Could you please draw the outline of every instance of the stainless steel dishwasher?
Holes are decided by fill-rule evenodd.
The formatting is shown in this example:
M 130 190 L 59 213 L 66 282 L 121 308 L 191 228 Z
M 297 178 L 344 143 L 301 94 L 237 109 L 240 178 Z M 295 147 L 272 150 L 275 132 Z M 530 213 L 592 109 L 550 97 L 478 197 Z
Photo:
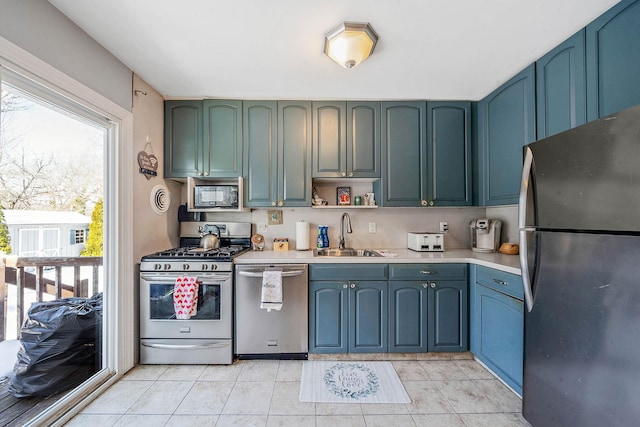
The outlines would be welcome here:
M 234 344 L 235 353 L 239 358 L 248 359 L 268 358 L 273 359 L 306 359 L 308 354 L 308 268 L 306 264 L 288 264 L 284 265 L 237 265 L 235 271 L 235 311 Z M 268 311 L 260 308 L 261 300 L 262 279 L 264 270 L 282 270 L 282 289 L 283 305 L 281 310 Z

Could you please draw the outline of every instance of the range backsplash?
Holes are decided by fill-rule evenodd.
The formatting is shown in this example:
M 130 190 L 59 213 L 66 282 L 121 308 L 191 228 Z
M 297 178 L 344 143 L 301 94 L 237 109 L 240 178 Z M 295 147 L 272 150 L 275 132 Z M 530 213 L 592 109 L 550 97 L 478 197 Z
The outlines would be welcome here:
M 518 207 L 514 205 L 494 207 L 431 208 L 324 209 L 312 208 L 281 208 L 283 220 L 282 225 L 267 225 L 267 231 L 259 233 L 265 236 L 266 249 L 273 249 L 273 238 L 285 237 L 289 239 L 289 249 L 295 249 L 295 222 L 303 220 L 310 223 L 310 237 L 311 247 L 315 246 L 318 225 L 328 225 L 330 244 L 333 248 L 338 245 L 341 215 L 345 212 L 350 214 L 353 233 L 346 236 L 346 243 L 348 247 L 379 249 L 407 247 L 407 232 L 416 231 L 439 232 L 440 221 L 447 221 L 449 230 L 445 237 L 445 250 L 451 249 L 470 248 L 469 223 L 472 219 L 483 217 L 503 220 L 502 242 L 517 242 L 517 217 Z M 258 223 L 268 223 L 268 209 L 255 209 L 249 212 L 221 213 L 208 213 L 206 217 L 207 221 L 245 221 L 253 223 L 253 233 L 257 232 L 256 227 Z M 369 233 L 369 222 L 376 222 L 377 233 Z

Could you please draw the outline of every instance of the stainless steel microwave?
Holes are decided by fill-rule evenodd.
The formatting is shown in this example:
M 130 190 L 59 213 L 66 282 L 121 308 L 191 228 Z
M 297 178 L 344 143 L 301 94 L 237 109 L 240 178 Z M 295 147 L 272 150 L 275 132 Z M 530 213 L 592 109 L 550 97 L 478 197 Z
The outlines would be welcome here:
M 239 205 L 239 185 L 235 184 L 223 184 L 219 185 L 208 184 L 204 185 L 194 185 L 194 192 L 193 207 L 197 209 L 219 208 L 228 209 L 238 209 Z

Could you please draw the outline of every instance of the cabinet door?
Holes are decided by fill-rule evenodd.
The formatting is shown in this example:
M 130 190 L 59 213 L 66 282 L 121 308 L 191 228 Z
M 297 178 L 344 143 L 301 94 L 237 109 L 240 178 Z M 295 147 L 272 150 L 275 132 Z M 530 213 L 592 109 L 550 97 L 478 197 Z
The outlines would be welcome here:
M 411 281 L 389 281 L 389 352 L 401 352 L 405 353 L 418 352 L 427 352 L 427 310 L 428 286 L 427 282 Z
M 581 30 L 541 58 L 536 63 L 536 71 L 537 139 L 541 139 L 585 123 L 586 119 L 585 32 Z
M 311 103 L 302 101 L 292 102 L 278 101 L 278 154 L 277 159 L 278 163 L 275 167 L 277 171 L 278 195 L 278 206 L 311 206 Z
M 349 286 L 349 352 L 358 353 L 387 352 L 387 281 L 350 281 Z
M 347 102 L 346 108 L 347 116 L 346 173 L 348 177 L 363 178 L 380 178 L 380 102 Z
M 534 65 L 532 64 L 478 103 L 479 148 L 478 153 L 480 193 L 482 205 L 517 204 L 520 187 L 522 163 L 522 146 L 535 140 L 535 114 Z
M 200 176 L 202 169 L 202 101 L 165 101 L 165 108 L 164 178 L 183 178 Z
M 204 100 L 203 105 L 204 140 L 203 145 L 203 176 L 214 177 L 237 177 L 242 175 L 242 101 L 208 100 Z
M 522 394 L 523 356 L 523 333 L 524 307 L 522 301 L 483 286 L 476 283 L 474 301 L 475 306 L 473 324 L 475 340 L 473 351 L 475 355 L 503 380 L 517 392 Z
M 346 353 L 348 349 L 348 322 L 347 318 L 349 293 L 347 282 L 309 281 L 309 353 Z
M 453 352 L 462 352 L 468 350 L 468 325 L 469 321 L 468 314 L 468 282 L 464 281 L 438 281 L 430 283 L 428 302 L 429 323 L 428 338 L 428 351 Z
M 612 114 L 640 103 L 640 38 L 637 33 L 640 26 L 640 1 L 634 0 L 623 0 L 586 27 L 587 92 L 588 105 L 587 118 L 590 121 Z
M 346 177 L 346 134 L 346 102 L 313 102 L 312 106 L 313 110 L 313 165 L 312 176 L 315 178 L 325 178 Z
M 382 110 L 381 128 L 382 146 L 382 180 L 375 183 L 376 196 L 381 206 L 396 207 L 406 207 L 421 206 L 426 199 L 426 169 L 427 159 L 425 123 L 426 119 L 426 102 L 383 102 L 381 106 Z
M 244 101 L 243 106 L 243 129 L 244 167 L 245 197 L 245 207 L 256 207 L 275 206 L 277 202 L 277 171 L 276 167 L 277 145 L 277 114 L 276 101 Z
M 427 175 L 428 201 L 435 206 L 470 206 L 472 202 L 471 134 L 471 102 L 446 102 L 427 102 L 427 140 L 428 154 Z

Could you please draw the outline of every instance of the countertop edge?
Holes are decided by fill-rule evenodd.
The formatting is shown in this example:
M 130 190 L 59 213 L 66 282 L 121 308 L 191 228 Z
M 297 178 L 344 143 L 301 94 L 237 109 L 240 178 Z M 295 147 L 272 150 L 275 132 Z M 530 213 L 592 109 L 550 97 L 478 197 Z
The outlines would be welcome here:
M 328 263 L 340 264 L 419 263 L 463 263 L 479 265 L 514 274 L 521 275 L 518 255 L 506 255 L 498 253 L 478 253 L 465 249 L 455 249 L 443 252 L 417 252 L 404 248 L 402 249 L 376 249 L 388 255 L 383 257 L 315 257 L 312 250 L 302 251 L 254 251 L 248 252 L 234 259 L 234 263 L 239 265 L 248 264 L 277 264 L 281 263 L 294 264 L 324 264 Z

